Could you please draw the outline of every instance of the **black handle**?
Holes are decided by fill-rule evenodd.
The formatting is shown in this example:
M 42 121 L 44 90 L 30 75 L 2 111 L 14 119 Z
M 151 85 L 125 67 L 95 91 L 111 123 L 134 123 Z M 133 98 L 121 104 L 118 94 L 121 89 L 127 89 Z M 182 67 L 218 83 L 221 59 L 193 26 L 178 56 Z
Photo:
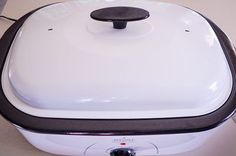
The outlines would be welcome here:
M 145 19 L 149 17 L 150 16 L 148 11 L 145 10 L 140 8 L 130 7 L 107 7 L 109 8 L 104 8 L 93 11 L 90 15 L 91 17 L 92 18 L 99 21 L 112 22 L 113 22 L 113 27 L 116 29 L 122 29 L 126 28 L 127 24 L 127 22 L 132 21 L 136 21 Z

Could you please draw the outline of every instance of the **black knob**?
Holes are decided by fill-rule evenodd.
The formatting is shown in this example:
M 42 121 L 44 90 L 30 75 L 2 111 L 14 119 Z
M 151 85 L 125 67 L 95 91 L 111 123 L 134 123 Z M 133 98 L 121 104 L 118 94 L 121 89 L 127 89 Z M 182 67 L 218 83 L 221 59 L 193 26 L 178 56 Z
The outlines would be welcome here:
M 127 148 L 117 148 L 119 149 L 115 149 L 110 152 L 110 156 L 135 156 L 136 155 L 133 149 Z
M 122 29 L 126 28 L 127 22 L 134 21 L 136 21 L 145 19 L 149 17 L 149 12 L 145 10 L 140 8 L 130 7 L 107 7 L 109 8 L 104 8 L 97 10 L 93 11 L 90 15 L 91 17 L 92 18 L 99 21 L 109 22 L 113 22 L 113 27 L 116 29 Z

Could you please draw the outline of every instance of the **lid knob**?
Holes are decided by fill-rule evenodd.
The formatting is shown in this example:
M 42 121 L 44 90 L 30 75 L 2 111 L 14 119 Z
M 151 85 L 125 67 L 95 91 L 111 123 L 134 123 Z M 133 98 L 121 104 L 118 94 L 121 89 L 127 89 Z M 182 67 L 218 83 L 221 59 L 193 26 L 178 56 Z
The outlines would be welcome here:
M 91 18 L 100 21 L 109 22 L 113 22 L 113 28 L 118 29 L 122 29 L 126 28 L 127 24 L 127 22 L 134 21 L 142 20 L 147 18 L 150 16 L 148 11 L 145 10 L 140 8 L 130 7 L 107 7 L 109 8 L 104 8 L 93 11 L 90 15 Z

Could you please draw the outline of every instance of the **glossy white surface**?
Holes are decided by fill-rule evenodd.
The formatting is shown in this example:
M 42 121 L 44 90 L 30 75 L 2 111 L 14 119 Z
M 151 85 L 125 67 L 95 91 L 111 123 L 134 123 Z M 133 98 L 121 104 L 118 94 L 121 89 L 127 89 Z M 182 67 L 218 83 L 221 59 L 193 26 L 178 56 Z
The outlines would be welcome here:
M 30 108 L 30 106 L 20 107 L 17 102 L 12 103 L 20 109 L 30 114 L 34 112 L 39 116 L 57 115 L 53 113 L 49 113 L 50 109 L 66 113 L 65 117 L 96 118 L 136 118 L 190 116 L 206 114 L 220 107 L 227 98 L 231 90 L 231 76 L 222 50 L 214 33 L 204 19 L 186 8 L 164 3 L 155 2 L 156 6 L 151 3 L 139 3 L 125 4 L 144 8 L 150 11 L 151 17 L 144 21 L 129 23 L 127 30 L 115 30 L 111 28 L 111 23 L 103 23 L 87 18 L 92 10 L 109 5 L 122 5 L 118 3 L 81 3 L 77 1 L 48 7 L 37 12 L 27 20 L 19 32 L 11 50 L 11 58 L 9 68 L 9 79 L 17 95 L 27 103 L 37 108 Z M 87 116 L 88 111 L 92 111 L 95 116 Z M 190 33 L 186 33 L 184 29 L 190 29 Z M 84 14 L 77 14 L 79 9 Z M 169 14 L 162 16 L 171 10 Z M 53 31 L 47 30 L 53 27 Z M 47 112 L 39 108 L 47 109 Z M 77 110 L 71 112 L 67 110 Z
M 232 39 L 236 44 L 236 23 L 234 19 L 236 14 L 235 12 L 236 10 L 235 0 L 197 0 L 193 1 L 185 0 L 165 0 L 167 1 L 184 5 L 199 11 L 206 15 L 215 21 Z M 231 120 L 226 121 L 224 127 L 209 138 L 203 145 L 196 149 L 192 151 L 180 154 L 170 155 L 168 156 L 225 156 L 223 155 L 231 156 L 236 156 L 236 147 L 235 149 L 236 141 L 236 124 Z M 7 121 L 0 117 L 0 155 L 7 156 L 19 155 L 30 156 L 57 156 L 55 155 L 49 154 L 38 150 L 32 146 L 23 138 L 21 134 L 17 132 L 14 126 L 10 125 Z M 58 0 L 43 0 L 45 1 L 37 0 L 24 0 L 18 1 L 12 0 L 8 0 L 7 6 L 3 13 L 8 16 L 17 18 L 31 10 L 45 4 L 50 3 L 57 1 Z M 4 20 L 0 20 L 0 35 L 2 34 L 11 23 L 11 22 Z M 230 17 L 232 18 L 225 18 Z
M 185 152 L 190 151 L 198 147 L 204 143 L 208 137 L 209 137 L 222 127 L 218 127 L 218 128 L 208 131 L 196 133 L 177 134 L 165 135 L 152 135 L 130 136 L 91 136 L 69 135 L 65 135 L 43 134 L 35 133 L 27 131 L 22 129 L 18 129 L 30 143 L 39 149 L 50 153 L 64 155 L 72 155 L 77 156 L 82 155 L 95 156 L 109 156 L 112 150 L 118 148 L 131 148 L 135 150 L 137 156 L 165 155 L 182 153 Z
M 232 40 L 236 43 L 236 21 L 231 19 L 234 19 L 236 14 L 236 4 L 235 0 L 199 0 L 195 1 L 183 0 L 165 0 L 167 1 L 184 5 L 199 11 L 201 12 L 214 21 L 230 36 Z M 236 156 L 236 147 L 235 149 L 236 141 L 236 126 L 231 119 L 226 121 L 223 128 L 209 138 L 203 145 L 196 149 L 192 151 L 173 155 L 168 156 L 225 156 L 223 155 L 232 156 Z M 57 156 L 52 154 L 44 152 L 38 150 L 29 144 L 15 128 L 0 116 L 0 155 L 7 156 L 19 155 L 30 156 Z M 21 0 L 23 1 L 8 0 L 7 6 L 3 13 L 8 16 L 12 17 L 17 18 L 31 10 L 40 6 L 57 1 L 58 0 Z M 0 20 L 0 36 L 12 22 Z
M 107 2 L 97 1 L 92 3 L 81 1 L 76 1 L 53 5 L 38 11 L 29 18 L 18 33 L 10 51 L 10 58 L 3 77 L 4 92 L 15 107 L 27 113 L 39 116 L 75 118 L 140 118 L 194 116 L 210 113 L 224 104 L 230 93 L 232 85 L 231 74 L 222 50 L 214 33 L 208 24 L 202 17 L 188 9 L 175 5 L 156 2 Z M 88 16 L 93 10 L 107 6 L 116 6 L 123 5 L 140 7 L 149 11 L 151 16 L 147 20 L 129 23 L 126 30 L 113 30 L 111 23 L 96 22 Z M 191 32 L 184 32 L 187 28 Z M 53 28 L 52 32 L 47 30 Z

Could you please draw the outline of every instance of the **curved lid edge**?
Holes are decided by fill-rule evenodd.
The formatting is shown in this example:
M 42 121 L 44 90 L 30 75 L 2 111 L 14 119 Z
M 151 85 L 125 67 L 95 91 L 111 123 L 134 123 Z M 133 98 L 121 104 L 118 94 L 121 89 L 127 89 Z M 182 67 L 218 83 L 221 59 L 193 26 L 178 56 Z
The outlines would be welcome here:
M 230 117 L 235 110 L 236 106 L 234 102 L 236 99 L 236 84 L 235 86 L 236 78 L 236 61 L 235 50 L 227 36 L 210 20 L 203 16 L 209 23 L 215 32 L 219 40 L 228 62 L 232 73 L 233 79 L 233 87 L 230 96 L 226 102 L 222 107 L 215 111 L 209 114 L 201 116 L 180 118 L 151 119 L 144 119 L 106 120 L 102 120 L 74 119 L 68 119 L 46 118 L 38 117 L 27 114 L 15 108 L 8 100 L 3 91 L 2 86 L 2 82 L 0 88 L 0 98 L 1 102 L 0 107 L 0 111 L 3 116 L 14 124 L 27 130 L 42 133 L 65 134 L 94 135 L 140 135 L 144 134 L 148 135 L 155 134 L 167 134 L 176 133 L 197 132 L 213 128 L 217 126 Z M 39 8 L 22 17 L 9 28 L 4 34 L 0 41 L 0 64 L 1 70 L 3 70 L 5 61 L 7 55 L 12 42 L 16 33 L 21 26 L 24 22 L 29 16 L 40 8 Z

